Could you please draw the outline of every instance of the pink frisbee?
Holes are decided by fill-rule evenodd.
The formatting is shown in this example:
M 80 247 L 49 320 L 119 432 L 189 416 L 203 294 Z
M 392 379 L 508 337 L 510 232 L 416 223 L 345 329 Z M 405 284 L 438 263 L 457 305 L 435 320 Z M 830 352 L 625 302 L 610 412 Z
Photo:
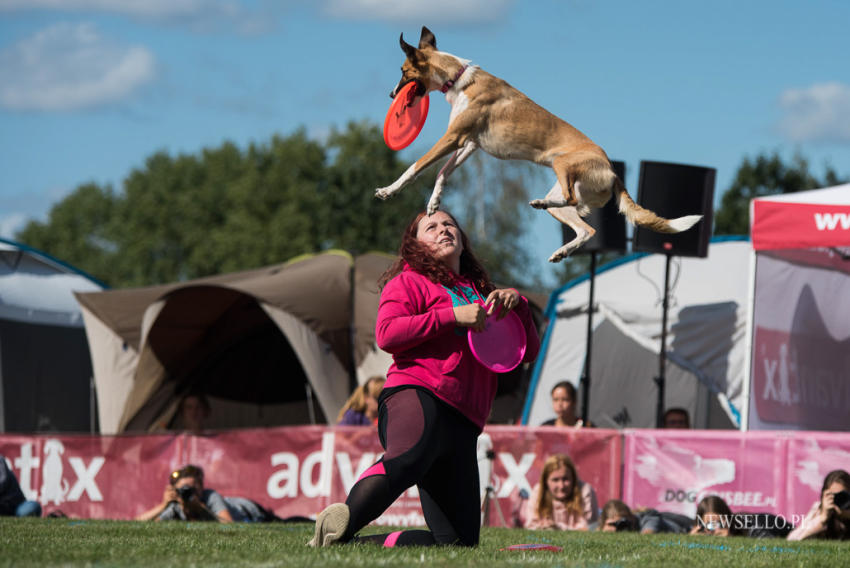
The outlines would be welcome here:
M 503 319 L 498 319 L 496 312 L 486 320 L 485 329 L 480 332 L 474 332 L 471 328 L 468 332 L 468 342 L 473 356 L 484 366 L 497 373 L 506 373 L 517 367 L 521 362 L 526 351 L 527 341 L 525 330 L 519 316 L 511 310 Z

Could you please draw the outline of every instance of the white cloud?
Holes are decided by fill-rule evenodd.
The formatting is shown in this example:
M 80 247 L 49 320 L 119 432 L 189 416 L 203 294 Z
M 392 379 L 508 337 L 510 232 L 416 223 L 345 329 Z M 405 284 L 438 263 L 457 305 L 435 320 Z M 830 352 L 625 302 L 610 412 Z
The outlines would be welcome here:
M 110 13 L 122 15 L 134 20 L 149 21 L 186 27 L 197 32 L 208 32 L 224 28 L 248 35 L 265 33 L 273 29 L 275 21 L 271 14 L 278 9 L 270 3 L 259 9 L 245 8 L 239 0 L 0 0 L 0 11 L 21 11 L 46 10 L 70 13 Z
M 503 17 L 515 0 L 332 0 L 324 0 L 324 12 L 335 17 L 347 19 L 374 20 L 423 24 L 427 25 L 456 23 L 454 24 L 464 24 L 495 21 Z
M 63 111 L 117 102 L 130 96 L 139 88 L 152 80 L 155 73 L 154 55 L 145 47 L 120 45 L 103 38 L 92 23 L 73 24 L 61 23 L 46 28 L 12 46 L 0 51 L 0 106 L 15 110 Z
M 0 237 L 12 240 L 15 233 L 23 229 L 28 220 L 27 216 L 22 213 L 13 213 L 0 218 Z
M 788 89 L 780 95 L 779 104 L 784 113 L 779 125 L 780 131 L 794 142 L 850 143 L 850 86 L 835 82 L 816 84 L 804 89 Z

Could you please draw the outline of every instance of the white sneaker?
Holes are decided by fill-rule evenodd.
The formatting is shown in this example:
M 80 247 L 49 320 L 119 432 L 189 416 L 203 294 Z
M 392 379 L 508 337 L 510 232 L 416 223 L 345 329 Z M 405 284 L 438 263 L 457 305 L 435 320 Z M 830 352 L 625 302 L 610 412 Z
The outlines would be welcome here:
M 319 547 L 328 546 L 339 540 L 345 532 L 348 526 L 350 514 L 348 506 L 343 503 L 335 503 L 324 509 L 317 517 L 315 525 L 315 533 L 313 539 L 308 542 L 308 546 L 315 547 Z

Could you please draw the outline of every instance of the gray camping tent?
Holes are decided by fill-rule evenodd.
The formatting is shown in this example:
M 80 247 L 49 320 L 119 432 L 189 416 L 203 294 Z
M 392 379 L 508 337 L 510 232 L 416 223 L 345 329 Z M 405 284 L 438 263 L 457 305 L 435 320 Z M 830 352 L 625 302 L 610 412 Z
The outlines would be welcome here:
M 31 247 L 0 238 L 0 431 L 89 431 L 93 429 L 91 382 L 92 371 L 80 309 L 72 293 L 100 290 L 105 286 L 95 279 L 75 268 Z
M 354 378 L 387 371 L 389 357 L 374 346 L 374 322 L 378 299 L 376 280 L 394 259 L 385 254 L 367 254 L 354 258 L 341 250 L 295 258 L 283 264 L 178 283 L 76 295 L 82 307 L 96 380 L 101 433 L 160 429 L 170 425 L 182 396 L 195 390 L 205 393 L 213 406 L 210 427 L 225 428 L 333 421 L 354 385 Z

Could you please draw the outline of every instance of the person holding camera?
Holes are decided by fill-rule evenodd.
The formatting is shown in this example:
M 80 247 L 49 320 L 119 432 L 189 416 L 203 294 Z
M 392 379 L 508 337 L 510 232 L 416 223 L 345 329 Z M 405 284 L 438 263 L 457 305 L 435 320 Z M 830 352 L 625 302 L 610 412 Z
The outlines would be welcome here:
M 613 499 L 605 503 L 601 512 L 598 529 L 603 532 L 634 532 L 638 531 L 642 534 L 669 533 L 677 533 L 681 534 L 688 533 L 694 521 L 686 516 L 675 513 L 661 512 L 654 509 L 646 509 L 634 512 L 623 502 L 619 500 Z
M 162 501 L 156 506 L 138 516 L 135 520 L 154 520 L 158 521 L 167 520 L 215 521 L 229 523 L 235 521 L 223 497 L 217 492 L 211 489 L 205 489 L 203 483 L 203 471 L 199 466 L 187 465 L 171 473 L 169 482 L 164 491 Z
M 728 504 L 720 497 L 716 495 L 708 495 L 698 503 L 695 522 L 689 534 L 703 534 L 723 537 L 743 535 L 740 524 L 736 522 L 736 518 Z
M 819 501 L 815 503 L 799 525 L 787 535 L 787 540 L 795 541 L 813 538 L 844 540 L 850 538 L 850 474 L 844 470 L 833 470 L 825 477 Z
M 136 520 L 174 520 L 232 522 L 309 522 L 309 518 L 298 516 L 281 518 L 251 499 L 240 497 L 224 497 L 214 490 L 204 488 L 204 473 L 202 468 L 194 465 L 187 465 L 171 473 L 169 482 L 164 491 L 162 500 L 158 505 L 136 517 Z

